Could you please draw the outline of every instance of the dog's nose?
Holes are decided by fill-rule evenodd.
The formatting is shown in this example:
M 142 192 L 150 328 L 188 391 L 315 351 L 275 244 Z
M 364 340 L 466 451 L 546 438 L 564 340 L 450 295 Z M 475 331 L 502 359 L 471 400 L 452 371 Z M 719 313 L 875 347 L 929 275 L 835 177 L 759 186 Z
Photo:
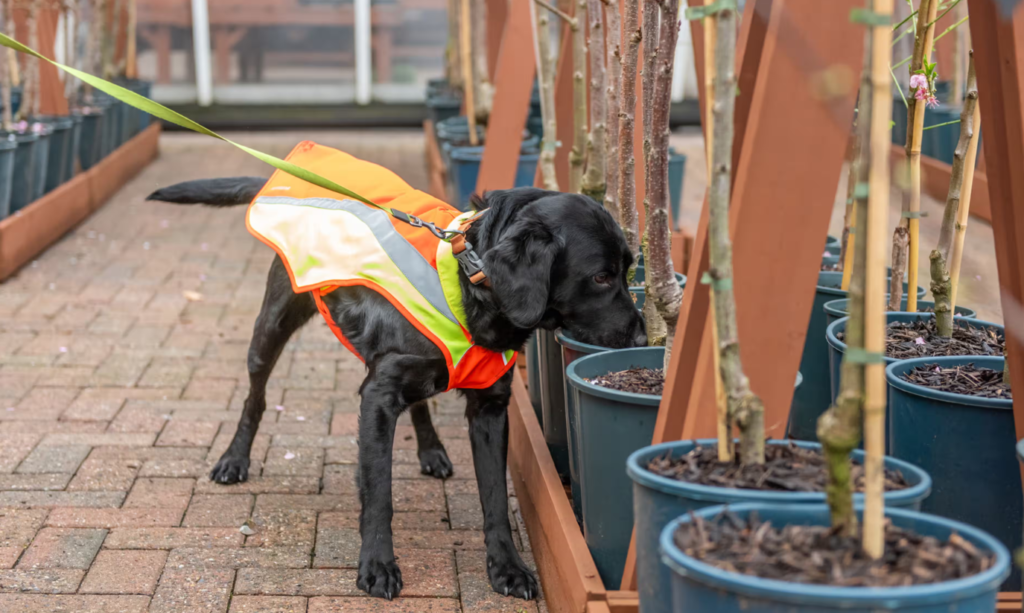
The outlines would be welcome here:
M 637 319 L 636 328 L 633 334 L 633 347 L 643 347 L 648 345 L 648 341 L 644 319 L 641 317 Z

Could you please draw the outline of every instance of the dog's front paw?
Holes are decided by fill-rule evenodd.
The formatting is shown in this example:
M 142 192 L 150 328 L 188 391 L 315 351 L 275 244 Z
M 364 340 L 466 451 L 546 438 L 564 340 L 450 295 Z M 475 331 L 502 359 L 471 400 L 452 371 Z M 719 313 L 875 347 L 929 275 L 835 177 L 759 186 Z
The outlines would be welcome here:
M 453 472 L 453 466 L 444 448 L 440 448 L 428 449 L 420 451 L 418 455 L 420 461 L 422 474 L 431 475 L 440 479 L 446 479 L 452 476 Z
M 390 600 L 398 596 L 403 586 L 401 572 L 395 560 L 384 561 L 371 558 L 369 559 L 360 559 L 357 580 L 357 587 L 372 596 L 384 598 Z
M 242 482 L 247 480 L 250 463 L 250 459 L 247 457 L 230 456 L 226 454 L 220 458 L 209 474 L 211 481 L 222 484 L 232 484 Z
M 502 556 L 503 560 L 488 556 L 487 562 L 489 579 L 493 589 L 498 593 L 507 596 L 514 596 L 521 599 L 530 600 L 539 596 L 539 584 L 534 575 L 516 555 L 514 558 Z

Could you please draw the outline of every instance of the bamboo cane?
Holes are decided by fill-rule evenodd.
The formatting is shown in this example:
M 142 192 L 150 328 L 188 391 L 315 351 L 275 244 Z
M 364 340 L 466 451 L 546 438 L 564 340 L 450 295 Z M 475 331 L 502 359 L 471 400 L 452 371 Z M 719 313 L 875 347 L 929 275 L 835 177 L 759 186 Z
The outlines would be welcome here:
M 971 199 L 978 147 L 980 139 L 976 137 L 971 141 L 965 160 L 965 172 L 962 189 L 960 205 L 957 214 L 955 229 L 955 234 L 950 267 L 950 308 L 955 312 L 965 238 L 970 212 Z M 975 132 L 980 135 L 981 121 L 980 105 L 976 105 L 973 114 L 973 121 Z
M 13 121 L 11 109 L 11 87 L 12 89 L 10 63 L 6 60 L 14 54 L 13 50 L 5 48 L 4 53 L 5 57 L 0 60 L 0 101 L 3 107 L 0 117 L 0 126 L 6 132 L 11 132 L 13 125 Z M 7 23 L 10 13 L 9 8 L 10 0 L 0 0 L 0 10 L 2 10 L 4 22 Z
M 909 232 L 908 277 L 907 310 L 913 312 L 917 311 L 917 295 L 920 241 L 919 235 L 921 194 L 921 144 L 926 104 L 917 100 L 913 107 L 912 140 L 908 142 L 908 158 L 910 166 L 910 198 L 907 210 L 909 214 L 907 227 Z M 928 3 L 927 21 L 924 22 L 924 37 L 920 59 L 925 62 L 931 56 L 934 36 L 935 23 L 939 0 L 921 0 Z M 911 75 L 921 68 L 915 60 L 911 67 Z M 892 276 L 896 277 L 895 269 Z
M 873 28 L 871 73 L 873 85 L 870 147 L 871 151 L 868 206 L 865 242 L 867 247 L 865 299 L 865 349 L 868 355 L 884 354 L 886 320 L 883 289 L 885 274 L 886 231 L 889 203 L 890 179 L 890 126 L 892 95 L 888 85 L 891 39 L 892 33 L 887 21 Z M 868 555 L 876 559 L 882 556 L 884 549 L 884 480 L 883 469 L 886 396 L 885 363 L 875 360 L 865 366 L 864 441 L 865 450 L 865 499 L 863 515 L 863 548 Z M 874 10 L 877 14 L 891 17 L 894 0 L 874 0 Z M 909 294 L 916 297 L 913 284 Z
M 470 27 L 471 27 L 469 4 L 469 0 L 460 0 L 460 65 L 462 70 L 464 101 L 469 130 L 469 141 L 472 146 L 477 146 L 479 141 L 476 129 L 476 120 L 473 79 L 472 75 Z

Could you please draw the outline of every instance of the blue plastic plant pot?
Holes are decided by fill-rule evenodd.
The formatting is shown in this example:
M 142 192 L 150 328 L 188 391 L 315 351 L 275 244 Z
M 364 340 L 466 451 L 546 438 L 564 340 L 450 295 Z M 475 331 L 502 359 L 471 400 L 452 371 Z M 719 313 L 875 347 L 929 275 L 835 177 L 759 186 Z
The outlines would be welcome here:
M 3 137 L 0 141 L 0 220 L 6 218 L 10 212 L 11 191 L 13 182 L 15 153 L 18 146 L 17 141 L 8 137 Z
M 79 142 L 77 154 L 82 171 L 88 170 L 102 159 L 103 149 L 103 140 L 105 132 L 104 126 L 105 110 L 101 107 L 90 107 L 81 113 L 81 124 Z
M 569 456 L 567 418 L 565 413 L 564 378 L 561 351 L 553 331 L 540 329 L 536 331 L 539 362 L 539 387 L 543 420 L 542 427 L 547 445 L 560 478 L 565 482 L 569 480 Z
M 10 200 L 9 213 L 13 214 L 25 207 L 32 199 L 33 191 L 33 183 L 35 175 L 34 167 L 36 158 L 36 149 L 39 139 L 39 135 L 34 133 L 15 134 L 17 145 L 15 152 L 13 171 L 13 177 Z
M 42 127 L 39 132 L 39 138 L 34 152 L 33 171 L 34 175 L 32 180 L 31 201 L 34 201 L 42 197 L 45 192 L 45 187 L 49 161 L 50 144 L 53 131 L 52 126 L 46 123 L 42 123 Z
M 662 559 L 673 570 L 671 598 L 674 612 L 757 613 L 805 613 L 829 611 L 848 613 L 876 613 L 880 611 L 899 611 L 907 613 L 990 613 L 995 610 L 999 585 L 1011 570 L 1009 552 L 1000 542 L 985 532 L 966 524 L 910 510 L 886 508 L 886 515 L 894 525 L 946 541 L 954 533 L 983 551 L 994 553 L 995 561 L 992 567 L 974 576 L 936 584 L 891 588 L 835 587 L 773 580 L 724 571 L 687 556 L 675 546 L 673 536 L 680 525 L 692 521 L 692 516 L 680 517 L 667 525 L 660 536 Z M 791 525 L 825 526 L 830 524 L 828 505 L 773 505 L 758 503 L 745 503 L 728 508 L 742 519 L 755 512 L 762 521 L 769 521 L 776 527 Z M 697 511 L 696 515 L 707 521 L 715 517 L 726 507 L 716 506 Z
M 537 343 L 537 333 L 535 332 L 528 339 L 525 349 L 528 391 L 533 408 L 539 424 L 543 430 L 543 418 L 541 408 L 541 404 L 539 371 L 540 367 Z
M 68 154 L 66 157 L 63 172 L 66 181 L 74 177 L 75 173 L 75 163 L 78 158 L 78 154 L 80 147 L 83 116 L 75 111 L 70 116 L 73 122 Z
M 847 292 L 841 289 L 842 273 L 828 271 L 819 273 L 817 286 L 806 335 L 799 371 L 803 374 L 804 383 L 794 394 L 787 426 L 787 438 L 816 441 L 816 426 L 818 417 L 828 408 L 831 397 L 829 382 L 828 347 L 825 337 L 827 325 L 823 307 L 826 302 L 847 297 Z M 925 292 L 924 288 L 918 288 L 918 296 L 923 297 Z
M 455 206 L 463 211 L 468 211 L 470 207 L 470 197 L 475 194 L 484 147 L 449 147 L 449 175 L 456 200 Z M 529 186 L 533 185 L 539 158 L 539 153 L 521 153 L 517 168 L 514 187 Z M 533 137 L 524 141 L 523 150 L 536 149 L 530 146 Z
M 48 193 L 70 178 L 64 171 L 68 166 L 67 162 L 71 155 L 72 149 L 73 132 L 75 121 L 69 116 L 52 116 L 41 118 L 52 126 L 53 130 L 50 140 L 46 169 L 46 178 L 43 185 L 44 189 L 43 194 Z
M 953 149 L 948 149 L 950 128 L 955 131 L 959 136 L 960 128 L 958 124 L 946 125 L 939 127 L 931 127 L 959 119 L 960 111 L 949 107 L 943 103 L 935 108 L 926 108 L 924 127 L 929 129 L 922 131 L 921 154 L 948 163 L 952 163 Z
M 838 256 L 841 250 L 841 241 L 839 238 L 829 235 L 826 240 L 825 251 L 829 252 L 830 254 Z
M 568 443 L 569 478 L 572 495 L 572 506 L 578 522 L 582 524 L 582 505 L 579 472 L 580 468 L 579 415 L 572 388 L 567 381 L 563 380 L 565 411 L 567 421 Z M 555 339 L 561 349 L 563 371 L 572 363 L 581 357 L 610 350 L 609 348 L 583 343 L 575 340 L 567 330 L 560 329 L 555 332 Z
M 150 81 L 146 81 L 140 80 L 134 82 L 133 91 L 148 98 L 151 98 L 152 82 Z M 138 128 L 140 132 L 145 129 L 148 128 L 152 121 L 152 116 L 145 112 L 138 110 L 139 124 Z
M 893 127 L 891 131 L 893 143 L 899 145 L 905 145 L 906 141 L 906 133 L 908 121 L 908 111 L 901 95 L 896 95 L 894 99 L 892 107 L 892 115 Z
M 829 325 L 826 331 L 826 339 L 829 346 L 829 358 L 831 401 L 835 402 L 841 382 L 841 368 L 842 358 L 846 348 L 846 344 L 837 338 L 838 333 L 843 332 L 848 318 L 844 317 Z M 934 318 L 934 313 L 906 312 L 888 312 L 886 323 L 903 322 L 911 322 L 919 320 L 925 320 Z M 1000 325 L 975 319 L 959 324 L 957 318 L 953 318 L 955 325 L 968 325 L 978 328 L 994 328 L 1003 333 L 1004 328 Z M 898 360 L 886 356 L 885 361 L 887 366 Z
M 674 226 L 677 228 L 681 228 L 681 203 L 683 188 L 683 184 L 685 173 L 686 156 L 676 152 L 671 146 L 669 149 L 669 183 L 671 214 Z
M 830 325 L 835 321 L 848 315 L 848 299 L 840 299 L 827 302 L 823 307 L 826 314 L 827 324 Z M 958 306 L 954 306 L 954 316 L 972 319 L 976 318 L 977 314 L 974 310 L 966 307 Z M 918 305 L 919 311 L 923 309 L 934 309 L 934 302 L 918 300 Z M 901 303 L 901 311 L 906 313 L 907 299 L 905 296 Z M 888 294 L 884 299 L 888 302 Z
M 668 594 L 671 581 L 671 570 L 660 561 L 658 545 L 662 531 L 667 524 L 681 515 L 716 505 L 752 502 L 775 504 L 822 504 L 826 499 L 824 492 L 779 492 L 705 486 L 663 477 L 650 472 L 646 468 L 652 459 L 670 454 L 675 459 L 692 451 L 696 445 L 709 446 L 718 444 L 714 438 L 696 441 L 677 441 L 646 447 L 632 454 L 627 461 L 627 473 L 633 481 L 633 495 L 636 532 L 636 561 L 641 613 L 668 613 L 672 611 L 668 599 L 660 596 Z M 887 456 L 884 460 L 886 469 L 901 470 L 909 485 L 907 489 L 885 493 L 885 508 L 920 509 L 922 501 L 927 497 L 932 486 L 932 481 L 926 472 L 915 466 Z M 820 449 L 820 443 L 793 441 L 799 448 Z M 864 455 L 862 451 L 853 451 L 853 457 L 862 462 Z M 771 440 L 767 444 L 776 445 L 788 444 L 792 441 Z M 863 495 L 858 493 L 854 495 L 857 503 L 863 501 Z
M 628 288 L 633 297 L 637 308 L 642 309 L 645 303 L 645 286 L 641 284 L 645 283 L 645 269 L 643 264 L 637 264 L 634 280 L 634 285 Z M 687 277 L 681 273 L 675 272 L 675 276 L 679 284 L 680 288 L 685 288 L 687 281 Z
M 606 351 L 581 358 L 567 366 L 566 375 L 572 388 L 579 418 L 580 476 L 584 536 L 604 585 L 614 587 L 620 584 L 633 526 L 633 505 L 630 482 L 623 469 L 630 454 L 649 444 L 652 438 L 661 396 L 627 393 L 595 385 L 585 380 L 613 372 L 636 368 L 663 368 L 664 347 L 643 347 Z
M 461 110 L 462 102 L 460 98 L 456 96 L 446 95 L 439 95 L 439 96 L 427 99 L 426 103 L 429 118 L 431 119 L 435 126 L 444 120 L 459 116 Z
M 934 478 L 934 493 L 922 506 L 923 511 L 984 528 L 1013 552 L 1021 546 L 1024 506 L 1019 465 L 1015 458 L 1015 436 L 1012 400 L 975 397 L 941 391 L 905 381 L 902 376 L 916 367 L 935 364 L 946 368 L 969 364 L 1002 371 L 1005 365 L 1002 357 L 955 356 L 904 360 L 889 365 L 886 370 L 889 393 L 890 448 L 893 455 L 919 466 Z M 1002 587 L 1002 591 L 1020 591 L 1021 575 L 1018 567 Z
M 835 266 L 839 261 L 840 255 L 823 255 L 822 260 L 822 266 Z M 891 267 L 886 267 L 886 274 L 891 277 Z M 832 270 L 823 270 L 823 272 L 837 272 Z

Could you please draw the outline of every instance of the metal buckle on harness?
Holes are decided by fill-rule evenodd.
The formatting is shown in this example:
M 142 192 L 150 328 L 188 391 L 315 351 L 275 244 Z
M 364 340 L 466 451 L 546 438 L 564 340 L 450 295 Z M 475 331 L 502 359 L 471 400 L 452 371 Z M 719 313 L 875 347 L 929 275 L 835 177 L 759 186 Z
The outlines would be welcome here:
M 483 262 L 479 255 L 474 250 L 472 245 L 469 241 L 465 241 L 465 246 L 464 250 L 455 255 L 456 259 L 466 275 L 475 286 L 485 282 L 486 276 L 479 276 L 483 271 Z
M 447 238 L 445 231 L 439 229 L 432 222 L 426 222 L 414 215 L 409 214 L 396 210 L 392 210 L 392 216 L 416 228 L 424 228 L 431 232 L 436 237 L 443 240 Z

